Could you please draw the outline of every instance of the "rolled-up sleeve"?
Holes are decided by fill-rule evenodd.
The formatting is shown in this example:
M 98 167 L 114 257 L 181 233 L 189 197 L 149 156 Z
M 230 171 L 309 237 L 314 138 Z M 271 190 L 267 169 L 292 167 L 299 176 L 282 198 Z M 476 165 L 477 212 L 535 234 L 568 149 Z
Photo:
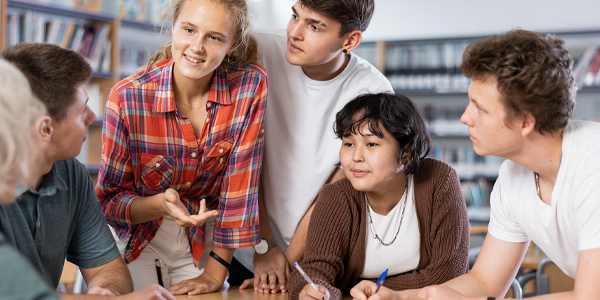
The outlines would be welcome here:
M 217 247 L 231 248 L 249 247 L 258 243 L 260 239 L 258 221 L 258 188 L 263 155 L 264 141 L 264 119 L 267 97 L 267 83 L 266 76 L 260 76 L 256 75 L 251 78 L 250 82 L 244 85 L 242 94 L 254 93 L 250 100 L 248 112 L 241 128 L 239 138 L 233 150 L 227 166 L 221 186 L 219 203 L 217 209 L 220 213 L 216 218 L 213 242 Z

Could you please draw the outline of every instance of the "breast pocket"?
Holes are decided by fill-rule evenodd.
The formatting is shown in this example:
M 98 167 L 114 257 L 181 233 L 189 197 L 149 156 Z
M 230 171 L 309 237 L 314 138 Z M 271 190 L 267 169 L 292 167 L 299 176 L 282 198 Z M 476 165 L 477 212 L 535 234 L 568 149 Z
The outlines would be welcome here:
M 202 164 L 202 171 L 214 174 L 221 172 L 222 170 L 227 164 L 232 151 L 233 145 L 233 138 L 229 138 L 219 142 L 212 146 L 207 146 L 204 148 L 205 158 L 204 162 Z
M 156 155 L 141 153 L 141 162 L 142 166 L 141 179 L 144 184 L 149 188 L 159 192 L 163 192 L 170 187 L 173 177 L 173 168 L 174 166 L 172 158 L 168 156 Z

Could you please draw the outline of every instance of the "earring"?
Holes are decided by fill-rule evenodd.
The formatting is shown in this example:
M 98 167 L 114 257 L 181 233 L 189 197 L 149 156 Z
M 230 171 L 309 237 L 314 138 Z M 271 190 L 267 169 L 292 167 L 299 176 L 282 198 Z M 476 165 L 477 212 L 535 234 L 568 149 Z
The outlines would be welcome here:
M 347 50 L 345 49 L 343 49 L 343 53 L 346 54 L 347 52 Z

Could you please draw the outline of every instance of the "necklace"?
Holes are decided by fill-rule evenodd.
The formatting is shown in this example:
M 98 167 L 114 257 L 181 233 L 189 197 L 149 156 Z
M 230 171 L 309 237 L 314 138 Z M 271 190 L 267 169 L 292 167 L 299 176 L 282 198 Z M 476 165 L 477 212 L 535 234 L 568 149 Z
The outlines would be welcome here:
M 541 199 L 540 189 L 539 182 L 539 174 L 536 172 L 534 172 L 534 176 L 536 189 L 536 192 L 539 198 Z M 562 161 L 562 148 L 561 150 L 559 160 L 559 169 Z
M 182 104 L 183 104 L 189 107 L 197 107 L 203 104 L 204 103 L 200 103 L 192 105 L 184 102 L 178 98 L 176 94 L 173 91 L 173 94 L 176 100 Z
M 374 239 L 379 240 L 380 243 L 384 246 L 388 246 L 394 243 L 399 233 L 402 223 L 406 207 L 407 201 L 408 190 L 409 186 L 407 181 L 407 186 L 405 192 L 403 196 L 404 200 L 403 205 L 401 216 L 398 227 L 397 231 L 393 239 L 388 243 L 382 241 L 382 240 L 376 232 L 375 229 L 372 219 L 370 211 L 371 209 L 367 195 L 364 192 L 364 196 L 367 204 L 367 212 L 369 219 L 370 226 L 369 227 L 371 233 Z

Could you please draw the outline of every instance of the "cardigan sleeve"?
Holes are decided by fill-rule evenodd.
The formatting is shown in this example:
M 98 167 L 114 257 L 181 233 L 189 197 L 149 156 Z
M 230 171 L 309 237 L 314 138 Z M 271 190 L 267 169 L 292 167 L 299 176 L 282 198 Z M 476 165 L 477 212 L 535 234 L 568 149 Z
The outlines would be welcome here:
M 355 244 L 357 234 L 351 234 L 359 231 L 359 222 L 355 221 L 360 217 L 358 209 L 351 198 L 335 184 L 323 186 L 317 198 L 308 229 L 305 253 L 300 265 L 311 279 L 318 285 L 322 286 L 329 291 L 331 300 L 341 300 L 341 290 L 335 287 L 336 282 L 343 276 L 345 269 L 344 260 L 351 251 L 350 246 Z M 290 300 L 298 299 L 299 292 L 308 284 L 298 272 L 294 270 L 290 277 L 289 284 Z
M 418 268 L 412 271 L 388 277 L 383 285 L 395 290 L 415 289 L 435 284 L 440 284 L 466 273 L 468 269 L 469 229 L 466 207 L 462 194 L 459 180 L 455 170 L 446 165 L 446 168 L 434 168 L 434 172 L 430 172 L 430 177 L 436 182 L 432 185 L 433 191 L 429 194 L 430 220 L 429 224 L 421 225 L 426 232 L 422 232 L 421 249 L 421 260 Z M 423 199 L 416 199 L 416 201 L 426 201 Z

